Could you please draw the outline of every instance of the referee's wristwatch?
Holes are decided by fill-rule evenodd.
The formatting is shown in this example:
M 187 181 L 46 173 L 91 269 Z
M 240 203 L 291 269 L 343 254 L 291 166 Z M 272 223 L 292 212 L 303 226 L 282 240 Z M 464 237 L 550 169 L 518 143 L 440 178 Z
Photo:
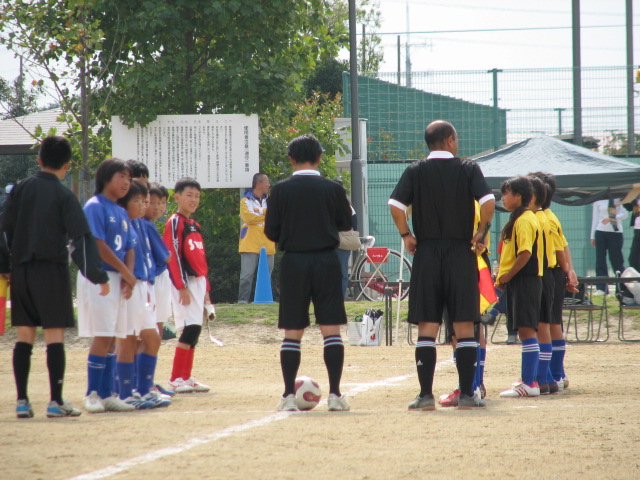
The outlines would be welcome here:
M 411 234 L 411 231 L 408 231 L 399 235 L 403 238 Z

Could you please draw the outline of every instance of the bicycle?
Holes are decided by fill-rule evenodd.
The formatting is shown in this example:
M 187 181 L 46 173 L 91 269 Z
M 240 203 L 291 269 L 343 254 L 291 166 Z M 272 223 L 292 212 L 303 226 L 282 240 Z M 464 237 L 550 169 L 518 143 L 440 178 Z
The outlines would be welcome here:
M 385 282 L 397 282 L 402 278 L 402 285 L 385 285 L 394 291 L 393 297 L 397 299 L 401 287 L 400 299 L 405 299 L 409 292 L 409 282 L 411 274 L 412 264 L 406 257 L 401 256 L 400 252 L 384 247 L 374 247 L 375 236 L 360 237 L 361 246 L 357 251 L 357 257 L 353 260 L 349 276 L 348 286 L 353 298 L 357 301 L 363 297 L 370 301 L 384 301 Z

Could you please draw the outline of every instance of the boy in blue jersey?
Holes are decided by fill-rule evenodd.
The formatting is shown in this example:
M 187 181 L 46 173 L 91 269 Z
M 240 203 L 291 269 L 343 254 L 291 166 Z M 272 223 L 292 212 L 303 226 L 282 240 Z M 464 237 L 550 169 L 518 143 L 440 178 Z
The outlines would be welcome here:
M 156 318 L 159 330 L 162 331 L 163 325 L 172 315 L 171 302 L 171 281 L 166 263 L 170 260 L 170 253 L 158 231 L 154 222 L 160 218 L 165 214 L 167 206 L 168 192 L 166 188 L 156 183 L 151 183 L 149 191 L 149 203 L 145 211 L 144 217 L 142 221 L 150 243 L 151 255 L 151 259 L 155 268 L 155 276 L 153 288 L 152 301 L 154 300 Z
M 4 206 L 2 221 L 2 237 L 6 240 L 0 253 L 0 271 L 3 277 L 11 281 L 12 325 L 17 327 L 17 338 L 13 353 L 13 365 L 17 391 L 16 414 L 18 418 L 32 418 L 33 412 L 27 393 L 33 346 L 36 338 L 36 327 L 43 327 L 46 345 L 46 356 L 51 396 L 47 409 L 47 417 L 75 417 L 82 413 L 63 400 L 62 396 L 65 367 L 64 330 L 74 325 L 71 282 L 68 261 L 69 256 L 68 243 L 72 241 L 71 255 L 83 277 L 96 284 L 97 295 L 107 295 L 109 291 L 108 278 L 81 207 L 73 193 L 59 182 L 66 176 L 72 155 L 70 144 L 64 137 L 52 136 L 42 140 L 38 160 L 41 170 L 18 184 L 11 192 Z
M 127 338 L 117 340 L 118 358 L 117 368 L 119 383 L 119 398 L 138 409 L 143 409 L 168 406 L 171 402 L 167 399 L 162 399 L 157 392 L 151 392 L 157 361 L 157 356 L 161 341 L 150 301 L 150 290 L 155 274 L 152 263 L 148 237 L 142 223 L 148 192 L 146 184 L 139 180 L 134 179 L 127 195 L 117 201 L 126 210 L 130 220 L 135 253 L 134 274 L 136 278 L 136 286 L 131 297 L 126 301 L 127 321 Z M 136 355 L 138 337 L 142 340 L 142 351 Z
M 130 411 L 136 408 L 124 402 L 116 395 L 112 395 L 115 355 L 111 354 L 116 338 L 126 338 L 127 326 L 125 300 L 130 298 L 137 281 L 133 273 L 135 257 L 133 239 L 126 211 L 115 202 L 126 195 L 130 186 L 130 169 L 122 160 L 111 158 L 102 162 L 96 171 L 95 186 L 95 195 L 84 205 L 84 212 L 96 241 L 103 265 L 109 277 L 110 293 L 101 297 L 97 288 L 79 275 L 77 282 L 78 312 L 78 335 L 82 337 L 93 337 L 88 359 L 88 387 L 83 406 L 88 413 L 98 413 L 106 411 Z

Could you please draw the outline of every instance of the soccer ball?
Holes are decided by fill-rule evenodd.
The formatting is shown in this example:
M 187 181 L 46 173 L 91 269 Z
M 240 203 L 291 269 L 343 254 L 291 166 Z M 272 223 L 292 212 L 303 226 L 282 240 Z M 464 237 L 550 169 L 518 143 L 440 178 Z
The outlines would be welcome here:
M 311 410 L 318 404 L 321 398 L 321 390 L 319 385 L 313 378 L 306 376 L 301 376 L 295 379 L 296 403 L 299 410 Z

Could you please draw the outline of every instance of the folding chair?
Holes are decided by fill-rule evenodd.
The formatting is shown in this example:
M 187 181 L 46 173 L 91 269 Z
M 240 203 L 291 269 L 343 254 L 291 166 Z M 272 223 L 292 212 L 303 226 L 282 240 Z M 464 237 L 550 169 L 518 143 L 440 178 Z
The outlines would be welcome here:
M 616 289 L 615 296 L 619 303 L 618 339 L 621 341 L 630 342 L 640 342 L 640 338 L 626 338 L 624 331 L 625 326 L 624 311 L 627 310 L 640 310 L 640 304 L 632 303 L 634 304 L 629 304 L 625 303 L 625 298 L 630 298 L 622 294 L 626 288 L 623 283 L 616 283 Z
M 563 309 L 569 312 L 568 318 L 566 324 L 565 334 L 568 342 L 577 343 L 591 343 L 599 341 L 607 341 L 609 337 L 608 323 L 607 294 L 603 295 L 602 304 L 594 304 L 592 296 L 593 288 L 593 284 L 589 283 L 585 288 L 585 297 L 582 299 L 574 295 L 571 297 L 566 297 Z M 579 313 L 585 313 L 584 317 L 586 320 L 586 331 L 581 338 L 578 330 L 578 317 Z M 605 322 L 605 337 L 600 339 L 603 321 Z M 597 312 L 600 312 L 596 332 L 595 323 Z M 572 340 L 569 336 L 573 323 L 574 337 Z

